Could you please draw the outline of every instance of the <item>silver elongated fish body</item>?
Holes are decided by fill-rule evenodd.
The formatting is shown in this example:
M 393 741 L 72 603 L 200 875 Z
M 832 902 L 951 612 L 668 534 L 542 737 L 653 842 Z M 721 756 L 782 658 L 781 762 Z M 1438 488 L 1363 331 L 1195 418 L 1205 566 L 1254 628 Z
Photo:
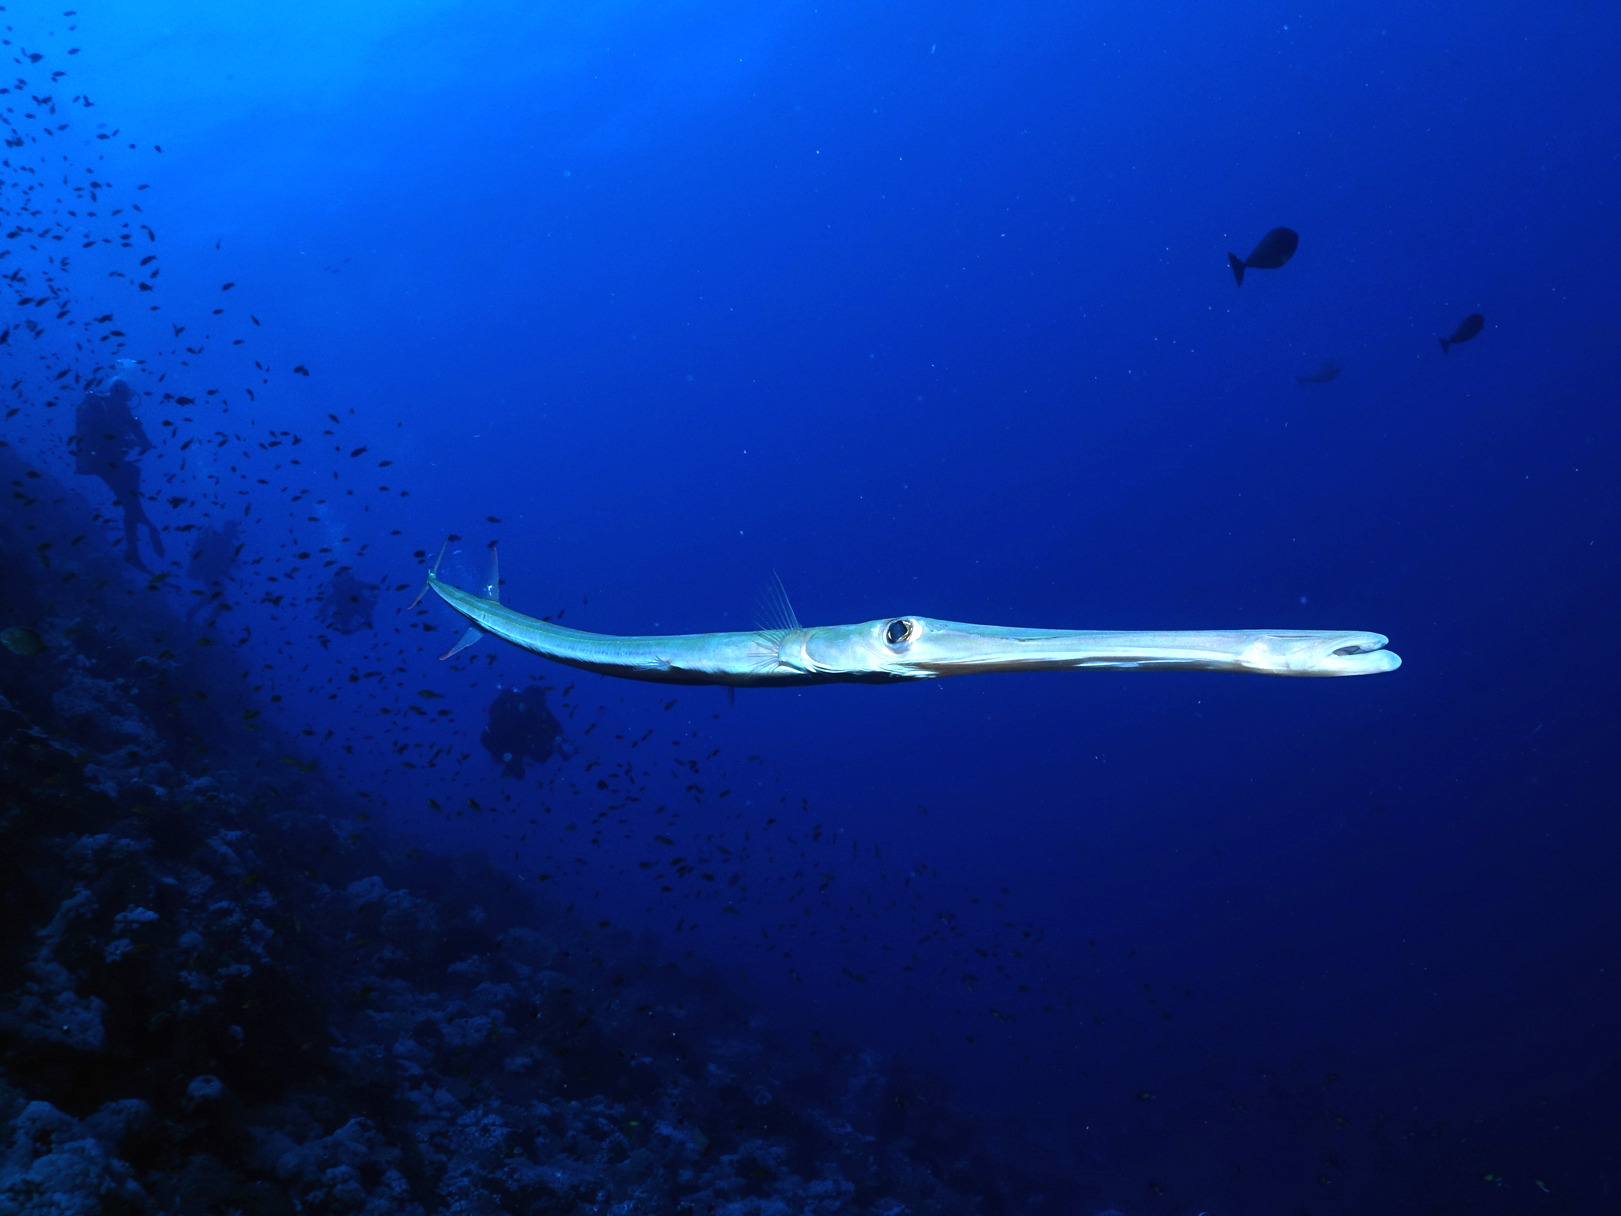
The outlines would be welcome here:
M 1300 630 L 1106 631 L 1031 629 L 981 625 L 913 616 L 891 617 L 856 624 L 805 628 L 794 622 L 783 628 L 700 634 L 621 636 L 589 633 L 529 617 L 498 603 L 493 568 L 484 596 L 473 595 L 430 574 L 426 585 L 472 626 L 446 658 L 488 633 L 561 664 L 612 676 L 664 683 L 745 686 L 788 686 L 840 682 L 892 682 L 977 673 L 1083 669 L 1213 670 L 1285 676 L 1346 676 L 1394 671 L 1402 660 L 1385 648 L 1387 637 L 1371 632 Z

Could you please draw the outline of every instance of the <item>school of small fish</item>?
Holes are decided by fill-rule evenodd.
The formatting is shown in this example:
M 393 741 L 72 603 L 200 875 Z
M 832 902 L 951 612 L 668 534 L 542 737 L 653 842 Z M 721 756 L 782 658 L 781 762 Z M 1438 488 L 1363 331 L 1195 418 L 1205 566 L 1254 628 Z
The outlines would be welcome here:
M 132 596 L 168 595 L 187 608 L 175 635 L 148 640 L 160 660 L 167 647 L 210 644 L 243 653 L 241 702 L 219 708 L 251 732 L 297 680 L 304 700 L 342 703 L 344 727 L 291 723 L 289 733 L 326 755 L 414 775 L 430 814 L 500 820 L 512 871 L 587 903 L 604 840 L 638 845 L 642 856 L 615 876 L 646 893 L 646 917 L 662 911 L 674 935 L 745 912 L 752 946 L 799 980 L 794 941 L 821 936 L 878 944 L 909 984 L 951 990 L 967 1016 L 1005 1023 L 1030 1010 L 1074 1012 L 1084 990 L 1079 971 L 1042 954 L 1043 927 L 1017 913 L 1007 887 L 953 907 L 924 861 L 885 859 L 880 845 L 855 839 L 770 774 L 764 757 L 726 758 L 705 734 L 718 712 L 669 699 L 642 733 L 618 728 L 607 704 L 570 682 L 550 707 L 569 747 L 553 750 L 520 733 L 518 746 L 479 746 L 487 724 L 463 721 L 412 674 L 443 647 L 434 613 L 403 610 L 421 578 L 383 574 L 370 546 L 333 530 L 336 514 L 387 519 L 409 493 L 378 435 L 385 423 L 344 406 L 305 432 L 260 425 L 249 411 L 287 377 L 312 377 L 309 364 L 256 356 L 265 335 L 250 283 L 220 271 L 217 303 L 198 316 L 172 314 L 162 292 L 162 243 L 140 206 L 145 184 L 112 181 L 103 155 L 75 164 L 62 137 L 95 107 L 42 52 L 10 45 L 16 74 L 0 88 L 8 148 L 0 184 L 0 277 L 11 293 L 0 341 L 10 396 L 6 444 L 56 451 L 75 398 L 122 376 L 131 381 L 159 449 L 147 459 L 160 530 L 183 542 L 158 572 L 102 586 L 107 629 L 118 630 L 118 603 Z M 21 478 L 9 486 L 13 511 L 39 513 L 38 567 L 13 576 L 71 579 L 54 561 L 85 539 L 54 536 L 45 517 L 54 504 Z M 48 661 L 65 643 L 40 622 L 0 622 L 1 661 Z M 1281 271 L 1301 241 L 1292 228 L 1272 227 L 1245 257 L 1226 254 L 1236 285 L 1251 271 Z M 513 773 L 494 806 L 458 794 L 458 770 L 497 765 Z M 452 664 L 457 680 L 499 698 L 491 654 Z M 1439 341 L 1443 354 L 1483 333 L 1484 316 L 1472 312 Z M 262 607 L 277 633 L 263 637 L 232 619 L 237 604 Z M 1294 377 L 1302 385 L 1328 385 L 1342 366 L 1328 358 Z M 155 317 L 166 326 L 167 348 L 135 347 L 131 332 L 151 330 Z M 117 129 L 95 131 L 95 140 L 141 150 Z M 1193 993 L 1169 981 L 1164 1016 Z M 868 975 L 848 967 L 833 983 L 867 983 Z M 538 780 L 525 773 L 524 758 L 538 762 Z M 115 529 L 110 502 L 97 518 Z

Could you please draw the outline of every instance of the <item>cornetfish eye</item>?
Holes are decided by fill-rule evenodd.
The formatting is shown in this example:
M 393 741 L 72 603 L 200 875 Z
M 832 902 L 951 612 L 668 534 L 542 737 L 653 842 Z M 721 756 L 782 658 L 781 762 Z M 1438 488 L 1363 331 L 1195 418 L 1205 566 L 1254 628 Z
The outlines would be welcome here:
M 892 620 L 887 626 L 884 635 L 887 643 L 893 646 L 898 645 L 910 639 L 913 633 L 913 622 L 903 619 Z

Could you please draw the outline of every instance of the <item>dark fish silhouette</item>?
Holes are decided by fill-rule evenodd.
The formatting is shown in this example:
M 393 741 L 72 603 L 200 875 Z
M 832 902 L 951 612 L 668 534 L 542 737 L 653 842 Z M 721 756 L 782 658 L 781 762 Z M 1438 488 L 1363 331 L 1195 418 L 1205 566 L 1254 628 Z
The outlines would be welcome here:
M 24 657 L 34 657 L 44 652 L 45 645 L 39 634 L 33 630 L 25 627 L 12 627 L 0 632 L 0 643 L 13 654 Z
M 1294 377 L 1299 384 L 1311 383 L 1318 384 L 1326 384 L 1341 375 L 1342 366 L 1333 360 L 1323 360 L 1310 372 L 1303 374 L 1298 374 Z
M 1286 227 L 1277 227 L 1265 234 L 1246 259 L 1241 259 L 1235 254 L 1228 252 L 1229 262 L 1238 285 L 1242 285 L 1246 269 L 1274 269 L 1282 267 L 1295 253 L 1299 240 L 1298 232 Z
M 1478 335 L 1484 327 L 1483 314 L 1475 313 L 1464 318 L 1449 337 L 1438 338 L 1443 354 L 1448 353 L 1451 344 L 1466 342 Z

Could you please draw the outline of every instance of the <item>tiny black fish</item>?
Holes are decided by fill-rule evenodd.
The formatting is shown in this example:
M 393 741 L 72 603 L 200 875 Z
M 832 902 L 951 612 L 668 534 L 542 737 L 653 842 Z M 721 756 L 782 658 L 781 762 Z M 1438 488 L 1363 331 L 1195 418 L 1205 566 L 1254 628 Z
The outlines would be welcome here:
M 1449 337 L 1437 338 L 1444 353 L 1448 353 L 1450 345 L 1469 341 L 1480 333 L 1484 324 L 1483 314 L 1475 313 L 1464 318 Z
M 1338 377 L 1342 371 L 1342 366 L 1333 360 L 1323 360 L 1310 372 L 1303 374 L 1298 374 L 1294 377 L 1299 384 L 1311 383 L 1318 384 L 1325 384 Z
M 1242 259 L 1229 251 L 1228 258 L 1237 284 L 1242 285 L 1246 269 L 1274 269 L 1282 267 L 1295 254 L 1299 240 L 1298 233 L 1288 227 L 1277 227 L 1265 234 L 1246 259 Z

